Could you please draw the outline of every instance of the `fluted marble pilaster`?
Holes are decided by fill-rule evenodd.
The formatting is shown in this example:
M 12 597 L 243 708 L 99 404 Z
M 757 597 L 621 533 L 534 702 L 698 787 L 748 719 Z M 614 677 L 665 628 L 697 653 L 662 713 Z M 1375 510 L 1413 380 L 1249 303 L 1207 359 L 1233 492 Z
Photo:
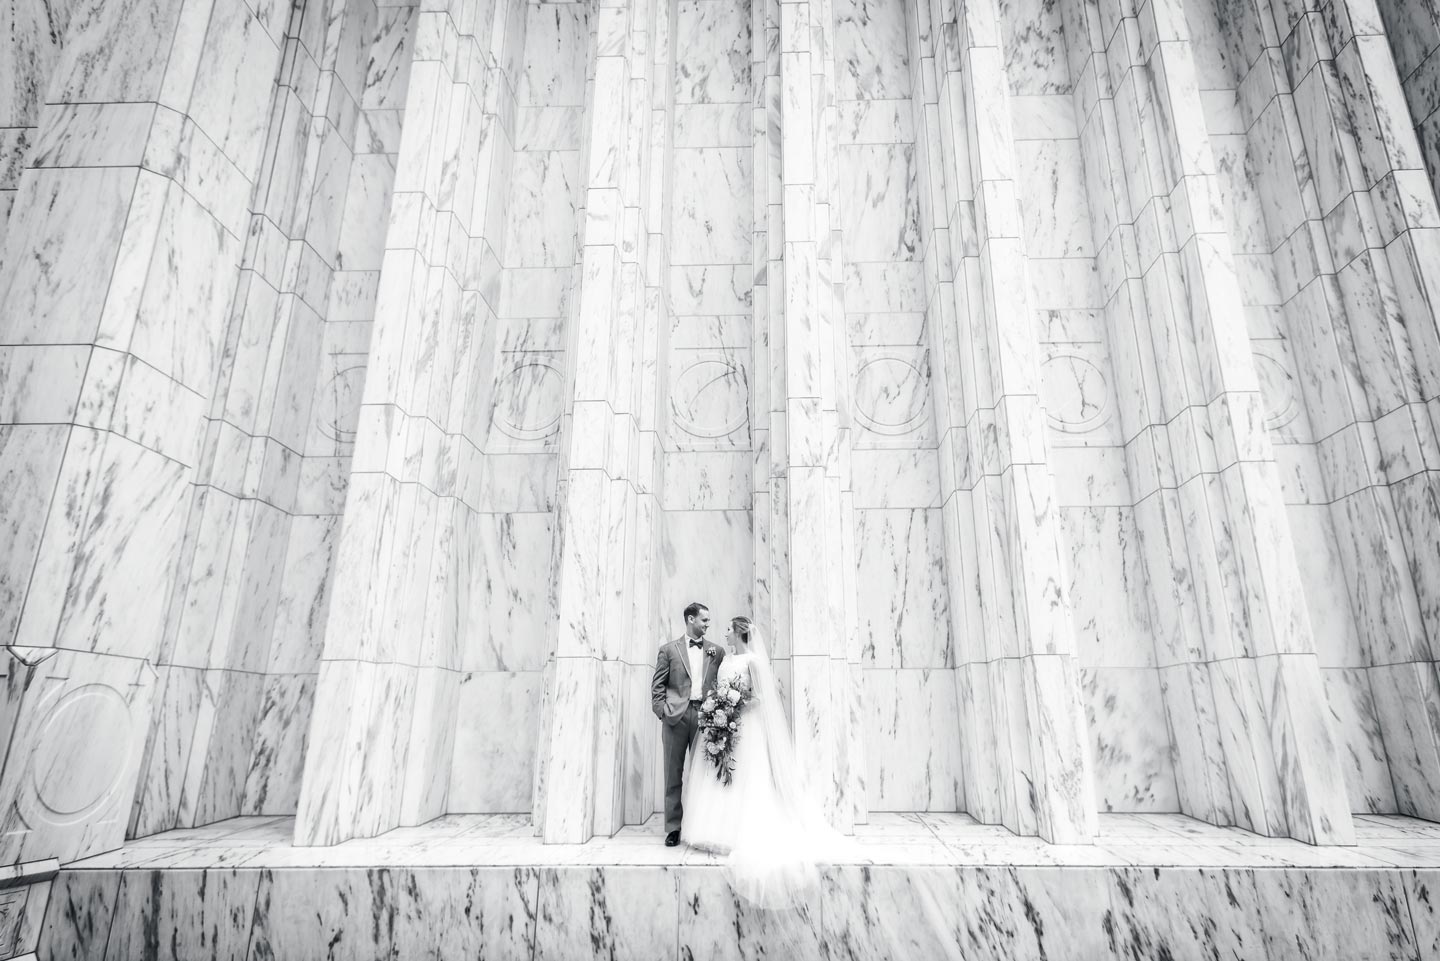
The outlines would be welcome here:
M 217 395 L 230 306 L 248 233 L 247 208 L 262 167 L 266 109 L 281 61 L 285 24 L 232 0 L 193 3 L 166 0 L 142 5 L 84 4 L 54 22 L 65 31 L 59 56 L 44 74 L 33 146 L 24 159 L 0 262 L 0 517 L 8 545 L 0 569 L 0 642 L 37 667 L 30 689 L 15 704 L 16 733 L 0 779 L 5 862 L 52 854 L 67 859 L 120 843 L 144 750 L 168 601 L 180 566 L 186 516 L 206 434 L 205 410 Z M 56 762 L 65 770 L 67 800 L 59 805 L 44 772 Z M 75 752 L 84 744 L 104 752 L 106 763 L 90 765 Z
M 562 531 L 557 576 L 559 630 L 546 700 L 552 706 L 542 747 L 543 799 L 537 807 L 537 825 L 547 842 L 581 842 L 596 834 L 612 834 L 626 822 L 627 798 L 649 774 L 643 762 L 655 755 L 638 744 L 650 726 L 644 668 L 656 643 L 645 605 L 634 603 L 636 550 L 653 551 L 653 497 L 642 498 L 640 465 L 653 472 L 653 443 L 648 454 L 641 449 L 640 371 L 659 316 L 646 310 L 642 223 L 642 162 L 649 157 L 644 143 L 651 126 L 650 37 L 653 4 L 641 0 L 598 6 L 593 27 L 594 56 L 588 97 L 578 291 L 569 334 L 571 364 L 558 523 Z
M 466 633 L 477 628 L 468 608 L 470 542 L 482 525 L 476 517 L 490 414 L 498 272 L 492 250 L 501 221 L 495 201 L 509 154 L 497 145 L 505 54 L 523 41 L 505 7 L 465 2 L 419 13 L 394 189 L 346 508 L 346 522 L 337 550 L 333 599 L 327 624 L 296 824 L 297 844 L 329 844 L 432 818 L 446 811 Z
M 1152 1 L 1139 7 L 1076 4 L 1067 12 L 1070 31 L 1095 54 L 1072 51 L 1072 71 L 1080 76 L 1076 99 L 1086 114 L 1080 138 L 1092 158 L 1090 195 L 1101 216 L 1094 219 L 1131 485 L 1154 598 L 1153 619 L 1168 713 L 1173 729 L 1188 732 L 1177 773 L 1182 807 L 1209 819 L 1238 818 L 1252 828 L 1326 843 L 1352 838 L 1334 734 L 1319 697 L 1321 687 L 1310 620 L 1272 450 L 1224 210 L 1223 187 L 1209 137 L 1191 36 L 1182 4 Z
M 922 57 L 915 105 L 926 117 L 920 140 L 926 158 L 928 322 L 936 375 L 937 430 L 941 452 L 941 492 L 947 535 L 947 563 L 954 568 L 951 596 L 966 808 L 980 817 L 1054 840 L 1086 837 L 1094 832 L 1094 806 L 1064 563 L 1053 484 L 1047 464 L 1038 343 L 1033 331 L 1024 235 L 1020 232 L 1014 131 L 1007 74 L 1009 57 L 993 3 L 967 3 L 951 14 L 932 5 L 915 44 Z
M 861 683 L 853 604 L 854 551 L 849 502 L 849 352 L 845 329 L 836 172 L 835 11 L 829 2 L 783 2 L 767 9 L 779 15 L 778 45 L 778 69 L 766 69 L 766 96 L 778 96 L 778 135 L 769 132 L 764 142 L 765 163 L 778 163 L 778 196 L 768 204 L 766 243 L 771 254 L 766 275 L 768 379 L 768 486 L 761 501 L 768 507 L 767 557 L 756 561 L 769 571 L 768 593 L 779 657 L 789 659 L 791 707 L 798 755 L 806 778 L 828 802 L 831 822 L 845 830 L 866 817 L 862 746 L 858 733 Z
M 409 65 L 392 62 L 410 53 L 414 24 L 412 8 L 378 9 L 372 0 L 314 1 L 291 17 L 282 40 L 289 57 L 269 97 L 262 165 L 248 219 L 249 234 L 227 323 L 215 395 L 206 410 L 206 434 L 157 665 L 161 694 L 156 701 L 129 830 L 132 837 L 242 814 L 293 813 L 299 790 L 330 587 L 331 561 L 338 536 L 363 377 Z

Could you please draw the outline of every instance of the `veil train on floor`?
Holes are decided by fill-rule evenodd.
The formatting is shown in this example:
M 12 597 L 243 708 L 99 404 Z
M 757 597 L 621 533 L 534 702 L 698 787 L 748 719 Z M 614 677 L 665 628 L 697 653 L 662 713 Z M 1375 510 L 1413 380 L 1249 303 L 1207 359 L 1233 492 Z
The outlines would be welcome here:
M 765 640 L 759 630 L 751 627 L 748 642 L 756 702 L 749 723 L 759 726 L 746 734 L 753 739 L 757 734 L 767 747 L 770 777 L 748 778 L 739 786 L 745 795 L 736 799 L 745 819 L 726 864 L 727 874 L 738 895 L 758 906 L 771 909 L 792 907 L 814 895 L 819 883 L 819 864 L 841 853 L 848 841 L 825 821 L 823 803 L 806 782 L 799 761 Z

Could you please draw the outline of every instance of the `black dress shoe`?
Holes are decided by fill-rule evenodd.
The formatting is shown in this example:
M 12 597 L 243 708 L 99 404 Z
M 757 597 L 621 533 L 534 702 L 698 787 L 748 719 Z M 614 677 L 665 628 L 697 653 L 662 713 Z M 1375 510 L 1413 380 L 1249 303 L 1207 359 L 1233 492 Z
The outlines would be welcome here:
M 665 845 L 668 847 L 673 847 L 679 845 L 680 836 L 680 832 L 678 830 L 667 833 L 665 840 Z

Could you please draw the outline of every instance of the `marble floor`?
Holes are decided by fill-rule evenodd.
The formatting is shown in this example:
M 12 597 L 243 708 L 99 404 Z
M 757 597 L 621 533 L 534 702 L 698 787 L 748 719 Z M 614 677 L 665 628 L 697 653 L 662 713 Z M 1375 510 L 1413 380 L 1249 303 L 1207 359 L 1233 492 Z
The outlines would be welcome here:
M 880 813 L 856 828 L 853 845 L 836 855 L 835 864 L 899 866 L 935 865 L 1228 867 L 1371 868 L 1440 868 L 1440 823 L 1399 816 L 1356 816 L 1357 845 L 1315 847 L 1292 839 L 1263 837 L 1237 828 L 1218 827 L 1178 814 L 1101 814 L 1100 835 L 1092 845 L 1055 845 L 1034 837 L 1014 835 L 1002 826 L 981 824 L 961 813 Z M 67 869 L 255 868 L 401 866 L 411 867 L 512 866 L 696 866 L 719 863 L 713 855 L 686 847 L 665 848 L 659 815 L 643 825 L 626 827 L 618 835 L 581 844 L 544 844 L 534 836 L 528 815 L 447 815 L 420 826 L 395 829 L 375 838 L 350 841 L 330 847 L 293 847 L 293 817 L 239 817 L 195 829 L 175 830 L 128 842 L 124 848 L 68 864 Z
M 200 957 L 247 961 L 395 961 L 475 958 L 532 961 L 888 961 L 900 959 L 971 961 L 1211 961 L 1222 958 L 1265 960 L 1440 959 L 1440 824 L 1399 817 L 1358 817 L 1355 847 L 1318 847 L 1212 826 L 1177 815 L 1106 815 L 1094 844 L 1052 846 L 957 814 L 873 814 L 805 902 L 788 911 L 760 911 L 737 898 L 722 867 L 698 851 L 663 847 L 660 824 L 653 821 L 582 845 L 541 844 L 524 816 L 455 816 L 329 847 L 294 848 L 292 818 L 244 818 L 146 837 L 115 851 L 68 864 L 57 874 L 37 942 L 37 960 L 174 961 Z

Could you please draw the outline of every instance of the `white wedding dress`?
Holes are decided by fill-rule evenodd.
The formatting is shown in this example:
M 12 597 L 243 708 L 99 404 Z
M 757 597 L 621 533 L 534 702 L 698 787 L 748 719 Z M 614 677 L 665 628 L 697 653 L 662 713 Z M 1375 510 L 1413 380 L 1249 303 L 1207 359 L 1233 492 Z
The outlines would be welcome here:
M 723 784 L 699 742 L 691 756 L 684 780 L 682 838 L 688 845 L 727 855 L 725 865 L 732 885 L 743 898 L 763 908 L 789 908 L 813 892 L 819 878 L 817 860 L 838 851 L 844 839 L 826 823 L 819 804 L 803 789 L 791 737 L 763 641 L 753 629 L 748 651 L 725 656 L 716 681 L 730 680 L 755 695 L 742 714 L 731 783 Z

